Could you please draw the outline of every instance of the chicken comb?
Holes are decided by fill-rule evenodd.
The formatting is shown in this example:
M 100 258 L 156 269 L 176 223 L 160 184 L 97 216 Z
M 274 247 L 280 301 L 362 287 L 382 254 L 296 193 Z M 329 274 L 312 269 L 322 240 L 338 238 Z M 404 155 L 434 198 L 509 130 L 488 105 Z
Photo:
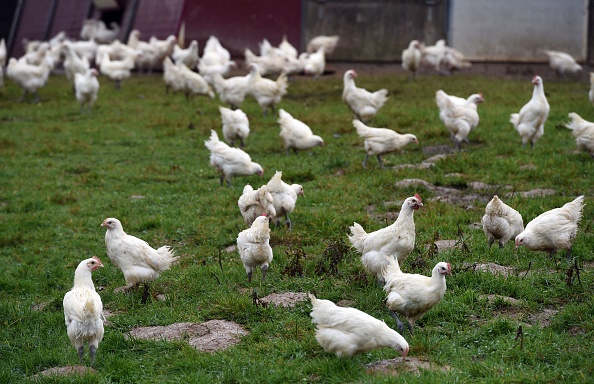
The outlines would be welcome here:
M 101 262 L 101 260 L 96 256 L 94 256 L 91 258 L 99 262 L 100 264 Z
M 266 213 L 262 213 L 261 217 L 262 216 L 267 217 L 267 214 Z
M 420 201 L 418 202 L 422 202 L 422 200 L 421 196 L 417 193 L 415 193 L 414 196 L 416 198 Z

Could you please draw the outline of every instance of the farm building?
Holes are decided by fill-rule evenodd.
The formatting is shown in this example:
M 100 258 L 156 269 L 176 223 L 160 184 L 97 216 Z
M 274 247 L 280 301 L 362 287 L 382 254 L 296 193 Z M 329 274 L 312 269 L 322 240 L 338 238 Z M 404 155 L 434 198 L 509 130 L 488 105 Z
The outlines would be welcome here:
M 546 61 L 541 49 L 552 49 L 568 52 L 581 62 L 593 63 L 594 59 L 594 30 L 592 17 L 594 5 L 588 0 L 499 0 L 363 0 L 352 2 L 337 0 L 287 0 L 282 2 L 263 0 L 222 0 L 215 2 L 187 0 L 5 0 L 0 11 L 0 36 L 6 40 L 10 56 L 19 56 L 23 53 L 22 40 L 48 39 L 63 30 L 69 37 L 78 39 L 83 20 L 89 18 L 102 19 L 108 26 L 112 21 L 121 25 L 121 38 L 124 42 L 132 29 L 141 30 L 143 40 L 153 36 L 161 38 L 182 33 L 186 42 L 196 38 L 202 48 L 209 35 L 215 35 L 234 56 L 243 56 L 244 48 L 257 49 L 259 41 L 266 37 L 273 44 L 278 44 L 284 34 L 294 46 L 304 50 L 308 40 L 317 35 L 341 35 L 340 43 L 332 56 L 332 60 L 382 62 L 399 61 L 401 52 L 410 40 L 417 39 L 432 44 L 443 37 L 452 46 L 463 52 L 473 61 Z

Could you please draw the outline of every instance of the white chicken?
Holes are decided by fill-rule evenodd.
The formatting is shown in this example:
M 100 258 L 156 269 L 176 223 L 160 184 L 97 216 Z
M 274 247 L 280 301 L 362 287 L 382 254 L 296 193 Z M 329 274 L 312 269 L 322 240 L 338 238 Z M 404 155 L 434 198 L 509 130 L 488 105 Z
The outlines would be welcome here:
M 593 106 L 594 104 L 594 72 L 590 72 L 590 89 L 588 92 L 588 97 Z
M 174 253 L 170 246 L 162 246 L 157 249 L 152 248 L 147 242 L 134 236 L 126 234 L 123 229 L 121 222 L 115 218 L 106 218 L 100 226 L 106 228 L 105 241 L 107 255 L 112 262 L 122 271 L 127 285 L 123 289 L 127 291 L 143 282 L 144 290 L 142 301 L 144 304 L 148 296 L 148 283 L 158 278 L 162 272 L 169 269 L 179 258 Z
M 306 49 L 307 53 L 313 53 L 317 51 L 320 47 L 324 47 L 325 53 L 329 55 L 333 53 L 339 41 L 339 36 L 337 35 L 328 36 L 324 35 L 320 35 L 313 38 L 308 42 Z
M 131 72 L 135 67 L 135 60 L 138 55 L 130 55 L 126 57 L 122 60 L 111 60 L 109 55 L 103 55 L 102 60 L 99 64 L 99 69 L 101 74 L 106 76 L 115 82 L 115 86 L 116 90 L 120 89 L 123 81 L 127 79 L 131 76 Z
M 522 147 L 530 142 L 532 149 L 536 142 L 544 133 L 544 126 L 549 115 L 550 107 L 545 94 L 543 82 L 541 76 L 535 75 L 532 80 L 534 87 L 532 97 L 530 101 L 522 107 L 519 113 L 510 114 L 510 121 L 522 138 Z
M 90 361 L 92 366 L 98 346 L 104 335 L 104 329 L 102 317 L 103 307 L 101 298 L 95 289 L 92 279 L 92 273 L 104 265 L 100 261 L 97 257 L 93 257 L 80 262 L 75 270 L 74 285 L 72 289 L 66 293 L 63 299 L 63 305 L 65 321 L 68 336 L 73 346 L 76 348 L 80 362 L 82 363 L 84 352 L 84 344 L 89 343 Z
M 213 75 L 213 85 L 221 101 L 222 102 L 230 105 L 232 109 L 240 108 L 249 90 L 249 74 L 244 76 L 235 76 L 225 79 L 222 75 L 217 73 L 218 74 Z
M 366 154 L 362 166 L 366 168 L 369 156 L 376 156 L 381 168 L 385 168 L 383 161 L 381 156 L 388 153 L 399 151 L 405 146 L 410 143 L 414 143 L 419 144 L 415 135 L 410 133 L 400 134 L 390 129 L 384 128 L 375 128 L 367 126 L 358 120 L 354 119 L 353 123 L 358 135 L 364 139 L 364 147 Z
M 367 271 L 375 274 L 380 282 L 384 282 L 383 271 L 387 264 L 386 256 L 397 259 L 397 262 L 401 265 L 413 250 L 415 242 L 416 233 L 413 213 L 423 206 L 421 197 L 417 194 L 406 199 L 403 203 L 397 219 L 394 223 L 389 226 L 367 234 L 360 224 L 356 223 L 350 227 L 351 233 L 348 237 L 353 247 L 362 254 L 361 260 L 364 267 Z
M 72 41 L 68 43 L 77 54 L 81 58 L 85 57 L 91 65 L 93 64 L 95 59 L 98 46 L 94 39 L 87 41 Z
M 211 129 L 211 137 L 205 141 L 205 146 L 210 150 L 210 165 L 216 168 L 220 175 L 220 183 L 222 186 L 225 179 L 229 187 L 231 187 L 231 178 L 235 176 L 240 176 L 256 174 L 262 178 L 264 171 L 261 165 L 251 161 L 251 157 L 245 152 L 238 148 L 231 147 L 225 143 L 219 140 L 217 133 Z
M 441 74 L 448 75 L 454 70 L 459 70 L 471 67 L 471 63 L 467 60 L 461 52 L 451 47 L 447 46 L 445 40 L 441 39 L 436 42 L 434 46 L 428 46 L 420 45 L 420 49 L 422 54 L 421 65 L 432 67 L 437 72 Z
M 173 52 L 171 56 L 173 60 L 177 65 L 181 63 L 187 66 L 188 68 L 193 69 L 197 67 L 199 57 L 198 52 L 198 43 L 196 40 L 192 40 L 188 48 L 184 49 L 176 44 L 174 45 Z
M 0 67 L 2 67 L 6 66 L 7 54 L 7 50 L 5 40 L 3 37 L 1 40 L 0 38 Z
M 421 63 L 422 54 L 420 48 L 420 44 L 418 40 L 413 40 L 409 43 L 408 48 L 402 51 L 401 58 L 402 61 L 401 65 L 403 69 L 409 72 L 409 81 L 411 80 L 412 76 L 416 77 L 419 68 Z
M 446 291 L 446 282 L 445 275 L 451 275 L 451 267 L 449 263 L 444 262 L 440 262 L 433 268 L 431 277 L 415 274 L 403 273 L 400 268 L 398 260 L 390 257 L 385 257 L 387 264 L 383 272 L 383 276 L 386 282 L 384 288 L 387 294 L 386 304 L 397 323 L 398 330 L 402 333 L 404 330 L 404 325 L 396 313 L 401 314 L 407 318 L 407 326 L 412 336 L 415 321 L 422 317 L 423 315 L 441 301 Z
M 165 57 L 163 63 L 163 79 L 165 83 L 166 94 L 171 89 L 173 93 L 181 92 L 185 91 L 185 82 L 184 78 L 181 74 L 179 69 L 179 65 L 174 64 L 170 57 Z
M 386 325 L 384 321 L 379 320 L 357 309 L 349 307 L 341 307 L 328 300 L 318 299 L 313 295 L 309 294 L 312 305 L 312 310 L 310 314 L 312 318 L 312 323 L 316 325 L 316 339 L 325 351 L 333 353 L 340 357 L 348 357 L 377 348 L 389 347 L 400 353 L 402 357 L 406 357 L 409 351 L 409 346 L 406 340 L 397 332 Z
M 343 78 L 344 84 L 342 96 L 342 100 L 344 101 L 357 118 L 363 122 L 367 122 L 375 116 L 380 108 L 383 106 L 387 99 L 388 89 L 381 89 L 372 93 L 362 88 L 357 87 L 354 80 L 357 75 L 356 71 L 352 69 L 346 71 Z
M 313 75 L 314 78 L 318 78 L 320 76 L 324 73 L 326 63 L 325 58 L 325 54 L 324 47 L 320 47 L 317 51 L 313 53 L 308 55 L 305 62 L 304 71 L 306 75 Z
M 244 147 L 245 143 L 250 132 L 248 116 L 240 109 L 233 110 L 220 106 L 219 109 L 221 115 L 223 136 L 230 146 L 234 146 L 235 142 L 239 140 L 240 144 L 240 147 Z
M 244 51 L 245 62 L 248 68 L 249 68 L 254 64 L 258 65 L 258 69 L 261 76 L 270 76 L 277 75 L 283 73 L 285 68 L 288 63 L 288 59 L 282 55 L 264 55 L 258 56 L 252 52 L 248 47 Z
M 177 65 L 179 73 L 183 80 L 184 84 L 184 88 L 186 99 L 196 95 L 201 95 L 209 97 L 212 100 L 215 96 L 213 89 L 203 76 L 193 71 L 185 65 Z
M 215 74 L 219 74 L 224 77 L 229 73 L 230 69 L 236 67 L 236 63 L 230 59 L 230 54 L 228 50 L 223 47 L 218 39 L 214 36 L 210 36 L 205 45 L 202 57 L 199 60 L 198 65 L 198 69 L 201 75 L 211 84 L 213 83 L 213 77 Z
M 267 184 L 267 187 L 269 192 L 273 198 L 273 204 L 276 214 L 271 216 L 271 221 L 278 226 L 281 217 L 285 215 L 285 224 L 289 230 L 292 230 L 292 222 L 288 216 L 294 211 L 297 199 L 299 195 L 304 196 L 304 191 L 302 186 L 298 184 L 292 184 L 290 185 L 282 181 L 282 171 L 276 171 L 275 174 Z
M 256 218 L 264 214 L 267 216 L 276 216 L 276 211 L 273 204 L 273 197 L 268 191 L 267 185 L 262 186 L 256 190 L 253 189 L 250 184 L 246 184 L 243 190 L 242 194 L 238 200 L 238 206 L 243 217 L 248 227 L 251 226 Z
M 248 282 L 251 282 L 253 270 L 258 267 L 262 270 L 262 280 L 264 280 L 270 263 L 273 258 L 273 252 L 269 243 L 270 237 L 269 218 L 265 215 L 261 215 L 255 219 L 250 227 L 240 232 L 237 238 L 237 248 L 248 277 Z
M 568 114 L 571 120 L 565 125 L 568 129 L 572 130 L 572 133 L 576 140 L 576 144 L 579 150 L 588 151 L 594 158 L 594 123 L 587 121 L 582 118 L 576 113 L 573 112 Z
M 85 103 L 90 114 L 91 109 L 97 98 L 100 86 L 97 78 L 98 74 L 97 70 L 93 68 L 87 70 L 84 74 L 76 73 L 74 81 L 75 95 L 77 100 L 81 106 L 81 113 L 84 112 Z
M 564 77 L 568 74 L 573 75 L 582 70 L 582 67 L 576 61 L 572 56 L 564 52 L 557 51 L 551 50 L 544 50 L 544 52 L 548 57 L 550 67 L 555 70 L 558 76 Z
M 560 249 L 567 250 L 566 255 L 568 262 L 571 257 L 572 243 L 576 236 L 579 222 L 582 215 L 582 209 L 584 205 L 584 196 L 582 195 L 561 207 L 544 212 L 529 222 L 521 233 L 517 235 L 515 239 L 516 249 L 520 246 L 524 246 L 530 250 L 535 251 L 547 251 L 551 257 Z
M 294 118 L 287 112 L 283 109 L 279 109 L 279 118 L 277 121 L 280 126 L 280 136 L 284 141 L 287 154 L 292 149 L 296 154 L 298 150 L 305 150 L 310 149 L 316 146 L 324 146 L 324 140 L 319 136 L 314 134 L 308 125 Z
M 251 64 L 248 85 L 248 92 L 256 101 L 262 110 L 265 117 L 269 108 L 275 113 L 275 106 L 280 103 L 282 96 L 286 94 L 288 85 L 288 79 L 285 73 L 281 73 L 275 81 L 265 78 L 260 75 L 258 64 Z
M 296 48 L 287 40 L 287 36 L 283 35 L 281 43 L 280 43 L 278 48 L 282 51 L 285 57 L 294 59 L 298 57 L 298 52 Z
M 48 79 L 51 69 L 51 68 L 48 62 L 44 60 L 40 65 L 30 65 L 26 63 L 17 61 L 15 58 L 10 58 L 6 71 L 6 76 L 23 88 L 23 92 L 19 101 L 23 101 L 28 93 L 33 94 L 35 103 L 39 101 L 37 90 L 45 85 Z
M 69 42 L 65 42 L 63 49 L 65 57 L 64 62 L 64 68 L 67 79 L 71 82 L 74 82 L 75 74 L 79 73 L 81 74 L 86 73 L 90 66 L 88 59 L 85 57 L 81 58 L 72 48 Z
M 461 150 L 461 144 L 463 141 L 468 142 L 468 134 L 476 128 L 480 120 L 477 109 L 478 104 L 485 101 L 481 93 L 472 95 L 465 99 L 447 94 L 442 90 L 436 91 L 436 103 L 439 109 L 439 114 L 440 118 L 450 133 L 450 136 L 456 144 L 458 150 Z
M 485 208 L 485 213 L 481 220 L 482 227 L 488 241 L 489 247 L 496 241 L 501 249 L 511 239 L 515 237 L 524 230 L 523 220 L 520 213 L 506 204 L 495 195 Z

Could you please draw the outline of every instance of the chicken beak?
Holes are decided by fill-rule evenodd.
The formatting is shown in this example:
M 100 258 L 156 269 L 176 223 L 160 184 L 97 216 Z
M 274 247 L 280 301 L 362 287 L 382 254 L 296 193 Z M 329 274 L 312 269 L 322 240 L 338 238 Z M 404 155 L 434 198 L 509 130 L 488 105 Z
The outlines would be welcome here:
M 102 223 L 100 227 L 107 227 L 107 222 L 106 224 L 107 220 L 106 218 Z
M 406 349 L 402 351 L 402 357 L 405 358 L 409 352 L 409 347 L 406 348 Z

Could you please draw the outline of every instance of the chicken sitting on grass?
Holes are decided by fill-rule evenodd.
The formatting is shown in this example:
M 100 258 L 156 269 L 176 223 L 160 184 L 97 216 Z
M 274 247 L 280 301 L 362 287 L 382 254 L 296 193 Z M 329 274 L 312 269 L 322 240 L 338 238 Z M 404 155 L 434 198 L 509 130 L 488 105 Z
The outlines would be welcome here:
M 91 365 L 93 364 L 97 348 L 103 337 L 104 331 L 102 316 L 103 307 L 101 299 L 99 295 L 96 291 L 92 279 L 92 273 L 104 265 L 101 262 L 97 257 L 94 257 L 81 261 L 75 271 L 74 284 L 73 288 L 65 294 L 63 301 L 64 313 L 68 336 L 72 344 L 77 350 L 79 359 L 82 364 L 85 342 L 89 343 L 90 359 Z
M 485 208 L 485 213 L 481 221 L 485 235 L 487 236 L 489 247 L 496 241 L 501 249 L 504 247 L 505 243 L 516 236 L 524 230 L 523 220 L 520 213 L 503 202 L 495 195 Z
M 397 219 L 394 223 L 389 226 L 367 234 L 360 224 L 356 223 L 350 227 L 351 233 L 349 239 L 352 244 L 362 255 L 361 259 L 364 268 L 370 272 L 375 273 L 379 281 L 383 284 L 383 271 L 387 263 L 386 256 L 397 259 L 401 265 L 414 248 L 415 240 L 415 225 L 413 215 L 416 210 L 423 206 L 421 197 L 417 194 L 406 199 L 403 204 Z
M 100 226 L 107 228 L 105 239 L 107 254 L 109 258 L 123 273 L 127 285 L 123 289 L 127 291 L 141 283 L 144 283 L 144 291 L 141 303 L 145 303 L 148 297 L 148 283 L 158 278 L 162 272 L 169 269 L 178 259 L 169 246 L 163 246 L 157 249 L 152 248 L 147 242 L 143 240 L 125 233 L 121 223 L 117 218 L 106 218 Z
M 402 272 L 396 259 L 389 257 L 385 257 L 387 264 L 383 274 L 386 283 L 384 289 L 388 295 L 386 303 L 392 315 L 397 323 L 398 330 L 402 333 L 404 329 L 404 325 L 396 313 L 399 313 L 407 318 L 407 326 L 412 336 L 415 321 L 422 317 L 423 315 L 441 301 L 446 291 L 446 284 L 445 275 L 451 274 L 451 268 L 449 263 L 439 262 L 433 269 L 431 277 L 424 276 L 419 274 L 410 274 Z
M 365 169 L 366 167 L 369 156 L 376 156 L 381 168 L 385 168 L 381 155 L 402 150 L 403 147 L 410 143 L 416 143 L 418 146 L 418 141 L 415 135 L 410 133 L 404 134 L 400 134 L 390 129 L 382 128 L 373 128 L 367 126 L 358 120 L 353 120 L 353 124 L 357 131 L 357 134 L 364 139 L 364 146 L 366 153 L 365 159 L 362 164 Z
M 237 238 L 237 248 L 248 277 L 248 282 L 251 282 L 253 271 L 256 267 L 260 267 L 262 274 L 262 280 L 264 280 L 270 263 L 273 258 L 273 254 L 272 249 L 269 243 L 270 237 L 269 219 L 265 214 L 255 219 L 251 227 L 240 232 Z
M 567 250 L 566 255 L 568 262 L 571 257 L 572 243 L 575 238 L 577 233 L 578 223 L 582 215 L 582 209 L 584 205 L 584 196 L 579 196 L 574 200 L 565 204 L 563 207 L 552 209 L 541 214 L 528 223 L 525 228 L 515 239 L 516 249 L 520 246 L 524 246 L 533 251 L 547 251 L 551 257 L 560 249 Z
M 317 299 L 314 295 L 309 294 L 312 305 L 312 310 L 310 314 L 312 321 L 316 326 L 316 339 L 325 351 L 334 353 L 339 357 L 350 357 L 356 354 L 383 347 L 391 347 L 405 357 L 409 351 L 409 346 L 405 339 L 397 332 L 389 327 L 383 322 L 357 309 L 348 307 L 339 307 L 329 300 Z

